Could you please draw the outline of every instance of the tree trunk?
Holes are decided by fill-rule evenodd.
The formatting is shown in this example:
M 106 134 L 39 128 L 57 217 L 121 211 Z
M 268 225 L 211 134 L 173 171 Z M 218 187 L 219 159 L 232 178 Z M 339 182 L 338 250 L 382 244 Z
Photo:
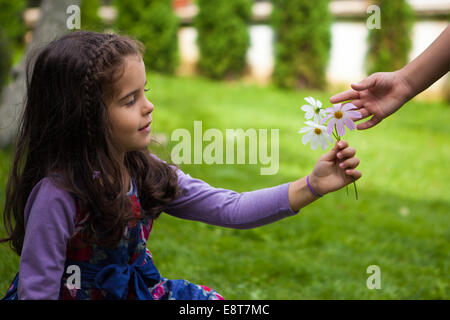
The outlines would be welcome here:
M 66 25 L 66 21 L 69 16 L 66 12 L 69 5 L 76 5 L 81 6 L 81 0 L 42 0 L 40 8 L 40 19 L 33 32 L 32 38 L 19 65 L 11 70 L 13 81 L 3 90 L 2 99 L 0 106 L 0 148 L 4 147 L 13 143 L 16 137 L 18 128 L 19 120 L 22 114 L 24 106 L 24 101 L 26 94 L 26 58 L 31 51 L 43 47 L 50 42 L 66 33 L 70 32 Z

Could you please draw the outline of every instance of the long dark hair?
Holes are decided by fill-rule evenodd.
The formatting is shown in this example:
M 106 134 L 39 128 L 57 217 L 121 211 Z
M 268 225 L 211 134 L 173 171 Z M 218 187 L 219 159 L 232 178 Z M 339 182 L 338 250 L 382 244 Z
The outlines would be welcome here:
M 153 157 L 148 150 L 126 152 L 123 166 L 116 157 L 105 101 L 116 91 L 114 85 L 123 72 L 124 58 L 128 55 L 142 55 L 144 51 L 143 45 L 138 41 L 126 36 L 85 31 L 75 31 L 53 41 L 36 54 L 27 58 L 27 94 L 15 144 L 14 162 L 6 187 L 6 200 L 3 219 L 8 236 L 0 242 L 11 241 L 12 248 L 20 255 L 25 235 L 24 210 L 29 194 L 39 180 L 56 172 L 60 173 L 60 179 L 50 177 L 57 186 L 81 199 L 90 211 L 88 241 L 114 247 L 120 239 L 127 224 L 135 218 L 129 200 L 124 192 L 121 167 L 125 166 L 131 177 L 135 180 L 144 214 L 152 218 L 158 218 L 164 205 L 178 196 L 179 192 L 175 168 Z M 93 178 L 95 171 L 99 171 L 99 179 Z

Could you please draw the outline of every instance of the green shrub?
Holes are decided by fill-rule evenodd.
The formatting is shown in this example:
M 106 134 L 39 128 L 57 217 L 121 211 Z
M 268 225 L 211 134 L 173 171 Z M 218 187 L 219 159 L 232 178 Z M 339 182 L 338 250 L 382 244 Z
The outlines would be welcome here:
M 292 88 L 324 88 L 326 85 L 326 69 L 329 57 L 329 53 L 331 45 L 331 32 L 330 34 L 331 16 L 328 9 L 329 0 L 273 0 L 273 8 L 271 20 L 274 29 L 275 39 L 275 64 L 273 76 L 273 82 L 281 87 Z
M 88 30 L 102 32 L 104 27 L 102 20 L 98 14 L 101 0 L 82 0 L 80 9 L 81 27 L 82 30 Z
M 0 28 L 10 40 L 12 47 L 23 46 L 23 38 L 26 31 L 25 25 L 23 21 L 22 15 L 26 7 L 26 0 L 0 0 Z
M 246 56 L 250 41 L 248 26 L 251 15 L 251 0 L 198 0 L 199 12 L 194 20 L 194 24 L 198 32 L 197 42 L 199 50 L 200 56 L 198 64 L 198 69 L 200 73 L 208 77 L 216 79 L 233 78 L 241 76 L 246 66 Z
M 379 29 L 373 29 L 369 30 L 369 42 L 367 58 L 367 70 L 368 74 L 383 71 L 393 71 L 402 68 L 409 60 L 409 53 L 412 45 L 411 36 L 411 32 L 414 20 L 414 13 L 410 6 L 406 0 L 379 0 L 372 2 L 380 7 L 381 24 Z
M 118 16 L 115 23 L 115 27 L 121 33 L 129 35 L 138 39 L 145 45 L 146 51 L 144 59 L 147 68 L 157 71 L 167 73 L 173 73 L 178 63 L 178 20 L 173 11 L 171 4 L 171 0 L 131 0 L 127 1 L 119 0 L 115 0 L 114 3 L 118 12 Z
M 0 26 L 0 102 L 1 98 L 2 89 L 5 85 L 7 81 L 10 70 L 12 66 L 12 55 L 11 53 L 12 49 L 9 41 L 3 29 Z

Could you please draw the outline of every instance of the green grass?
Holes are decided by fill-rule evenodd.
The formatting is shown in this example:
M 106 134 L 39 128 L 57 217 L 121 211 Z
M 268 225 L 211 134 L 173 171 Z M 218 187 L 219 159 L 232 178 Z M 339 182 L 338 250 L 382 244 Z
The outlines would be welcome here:
M 155 263 L 163 276 L 174 279 L 185 279 L 214 288 L 228 299 L 449 299 L 449 245 L 450 235 L 448 226 L 450 209 L 450 130 L 448 124 L 450 109 L 449 104 L 412 101 L 398 112 L 371 130 L 350 132 L 344 139 L 357 149 L 357 156 L 361 161 L 359 168 L 364 176 L 357 182 L 359 201 L 355 200 L 352 186 L 347 197 L 345 188 L 327 196 L 302 209 L 298 215 L 263 227 L 249 230 L 233 230 L 175 218 L 164 214 L 155 223 L 148 245 L 154 256 Z M 314 151 L 300 142 L 301 136 L 297 133 L 304 121 L 299 107 L 304 103 L 303 98 L 311 95 L 325 102 L 332 93 L 311 91 L 297 92 L 233 83 L 213 82 L 198 78 L 174 78 L 150 73 L 147 79 L 152 90 L 149 97 L 155 105 L 152 134 L 166 133 L 169 138 L 168 152 L 178 142 L 170 142 L 170 135 L 176 128 L 186 128 L 193 133 L 194 120 L 202 120 L 203 132 L 208 128 L 217 128 L 225 135 L 225 129 L 279 129 L 279 170 L 276 175 L 260 176 L 260 165 L 181 165 L 184 171 L 215 186 L 240 192 L 273 186 L 298 179 L 308 174 L 323 151 Z M 4 292 L 17 271 L 19 260 L 4 244 L 0 249 L 0 291 Z M 5 149 L 0 155 L 0 199 L 4 204 L 4 190 L 12 153 Z M 381 270 L 381 290 L 369 290 L 366 286 L 367 275 L 366 270 L 369 265 L 378 265 Z M 168 159 L 159 147 L 156 151 L 162 158 Z

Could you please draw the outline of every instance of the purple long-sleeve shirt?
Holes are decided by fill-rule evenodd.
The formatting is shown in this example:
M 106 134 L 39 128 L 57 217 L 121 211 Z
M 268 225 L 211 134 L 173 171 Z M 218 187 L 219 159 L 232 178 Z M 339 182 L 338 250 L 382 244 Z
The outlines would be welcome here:
M 64 272 L 67 242 L 74 232 L 76 210 L 75 199 L 68 193 L 58 188 L 46 177 L 39 181 L 29 195 L 24 214 L 26 232 L 20 261 L 18 294 L 20 299 L 58 299 L 60 288 L 60 280 Z M 193 220 L 219 226 L 240 229 L 252 228 L 264 225 L 298 213 L 293 211 L 290 206 L 288 196 L 289 183 L 253 191 L 238 193 L 231 190 L 216 188 L 177 169 L 178 182 L 182 190 L 181 196 L 166 206 L 164 212 L 179 218 Z

